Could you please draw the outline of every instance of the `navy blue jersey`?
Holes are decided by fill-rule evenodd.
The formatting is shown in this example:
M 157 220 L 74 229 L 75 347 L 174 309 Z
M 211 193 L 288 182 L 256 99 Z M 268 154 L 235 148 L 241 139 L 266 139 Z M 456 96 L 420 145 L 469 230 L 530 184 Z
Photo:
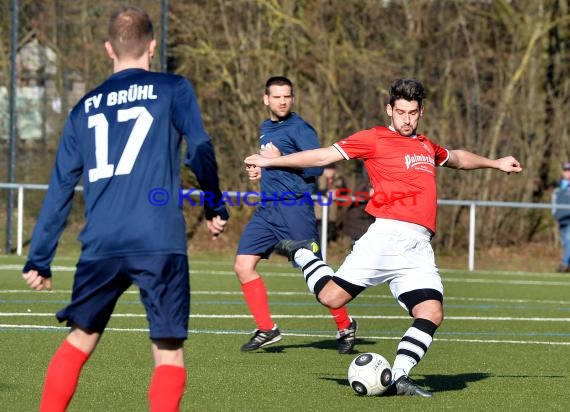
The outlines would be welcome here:
M 183 135 L 187 146 L 186 162 L 195 174 L 202 190 L 214 193 L 215 199 L 221 198 L 215 155 L 211 141 L 204 128 L 197 100 L 192 85 L 182 76 L 152 72 L 141 69 L 127 69 L 111 75 L 105 82 L 90 92 L 73 108 L 65 124 L 49 186 L 32 238 L 29 257 L 24 271 L 35 269 L 42 275 L 49 276 L 49 267 L 69 212 L 75 187 L 82 175 L 85 204 L 85 225 L 79 236 L 82 245 L 81 260 L 86 260 L 135 255 L 186 254 L 185 224 L 179 199 L 180 181 L 181 146 Z M 212 217 L 218 214 L 224 219 L 228 218 L 225 206 L 206 206 L 206 215 Z
M 315 149 L 320 147 L 317 134 L 313 127 L 296 114 L 292 114 L 284 120 L 277 122 L 266 119 L 260 127 L 260 146 L 262 150 L 266 144 L 271 143 L 279 149 L 282 155 L 286 155 L 305 150 Z M 316 177 L 322 174 L 323 167 L 315 167 L 305 169 L 283 168 L 267 168 L 262 171 L 260 189 L 268 198 L 285 199 L 298 198 L 314 193 L 316 186 Z

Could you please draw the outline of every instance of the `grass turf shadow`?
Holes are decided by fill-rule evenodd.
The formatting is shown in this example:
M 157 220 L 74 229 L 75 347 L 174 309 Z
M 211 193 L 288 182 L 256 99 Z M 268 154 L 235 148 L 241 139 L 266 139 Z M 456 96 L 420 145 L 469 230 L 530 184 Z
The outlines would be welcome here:
M 334 339 L 324 339 L 316 341 L 299 344 L 286 344 L 286 342 L 281 341 L 266 347 L 264 347 L 259 350 L 271 353 L 281 353 L 288 349 L 305 348 L 309 348 L 329 350 L 338 351 L 338 342 Z M 364 351 L 358 351 L 358 345 L 372 345 L 378 342 L 375 341 L 361 338 L 357 338 L 354 350 L 346 355 L 355 355 L 362 353 L 369 352 L 368 350 Z
M 471 382 L 475 382 L 490 378 L 494 375 L 487 373 L 463 373 L 465 374 L 449 375 L 425 375 L 423 377 L 412 377 L 420 386 L 425 388 L 434 393 L 442 392 L 459 391 L 466 389 Z M 350 386 L 347 378 L 322 377 L 319 379 L 334 381 L 339 385 L 344 386 Z M 381 396 L 393 396 L 395 395 L 394 391 L 390 389 Z

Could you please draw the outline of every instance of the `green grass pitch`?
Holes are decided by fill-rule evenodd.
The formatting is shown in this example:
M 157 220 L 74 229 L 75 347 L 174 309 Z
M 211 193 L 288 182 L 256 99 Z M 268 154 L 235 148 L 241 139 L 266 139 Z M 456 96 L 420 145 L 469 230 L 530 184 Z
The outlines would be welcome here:
M 270 306 L 284 336 L 281 342 L 255 353 L 241 353 L 238 348 L 249 338 L 254 326 L 233 271 L 231 258 L 210 258 L 197 254 L 191 258 L 192 301 L 189 339 L 185 345 L 188 376 L 187 390 L 182 405 L 182 411 L 352 411 L 406 410 L 437 411 L 570 411 L 570 278 L 569 274 L 512 272 L 471 272 L 442 269 L 445 291 L 445 319 L 426 357 L 412 372 L 412 377 L 435 394 L 431 399 L 400 397 L 358 397 L 349 386 L 346 373 L 349 363 L 357 355 L 339 355 L 336 351 L 334 324 L 327 310 L 308 292 L 300 274 L 283 259 L 275 257 L 259 266 L 270 292 Z M 0 255 L 0 410 L 17 412 L 37 410 L 45 370 L 51 356 L 68 330 L 55 320 L 54 313 L 69 301 L 75 259 L 59 257 L 54 264 L 54 292 L 31 292 L 20 277 L 23 258 Z M 152 367 L 146 319 L 136 291 L 133 287 L 120 300 L 108 330 L 85 368 L 69 411 L 147 411 L 147 393 Z M 349 305 L 349 311 L 359 322 L 357 352 L 378 352 L 392 362 L 399 339 L 411 323 L 405 311 L 394 300 L 385 284 L 368 290 Z

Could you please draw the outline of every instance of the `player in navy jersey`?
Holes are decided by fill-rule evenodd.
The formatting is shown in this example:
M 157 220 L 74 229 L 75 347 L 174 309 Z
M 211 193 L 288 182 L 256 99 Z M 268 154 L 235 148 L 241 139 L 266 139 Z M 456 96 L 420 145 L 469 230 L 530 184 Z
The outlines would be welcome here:
M 212 204 L 205 203 L 205 216 L 208 229 L 215 237 L 223 232 L 228 213 L 221 199 L 216 159 L 211 141 L 204 128 L 197 100 L 192 85 L 181 76 L 149 72 L 156 44 L 151 20 L 145 11 L 133 7 L 121 7 L 110 17 L 106 50 L 113 63 L 113 73 L 106 81 L 83 97 L 69 115 L 64 127 L 47 193 L 33 233 L 28 259 L 23 270 L 23 278 L 33 290 L 51 289 L 51 263 L 71 206 L 74 189 L 82 176 L 85 204 L 85 225 L 79 236 L 82 248 L 76 271 L 70 305 L 57 313 L 58 321 L 67 321 L 70 331 L 48 366 L 40 407 L 40 411 L 64 411 L 71 401 L 83 366 L 97 345 L 121 294 L 134 283 L 140 289 L 140 297 L 147 313 L 155 367 L 149 390 L 150 411 L 178 411 L 186 380 L 183 347 L 188 331 L 190 291 L 185 225 L 179 198 L 182 135 L 187 144 L 186 163 L 195 174 L 202 190 L 211 193 Z
M 322 172 L 322 168 L 289 169 L 281 168 L 267 169 L 262 172 L 260 168 L 252 167 L 247 169 L 250 180 L 260 180 L 261 199 L 260 204 L 244 230 L 238 246 L 234 267 L 244 295 L 257 327 L 251 339 L 241 347 L 242 352 L 253 351 L 281 340 L 281 333 L 271 316 L 265 284 L 256 267 L 260 260 L 268 257 L 277 243 L 281 240 L 289 238 L 297 239 L 314 238 L 318 235 L 314 207 L 309 196 L 314 192 L 317 178 Z M 292 110 L 294 100 L 292 83 L 287 77 L 278 76 L 267 79 L 263 100 L 269 111 L 270 117 L 263 122 L 260 129 L 260 150 L 267 156 L 279 156 L 320 147 L 316 132 L 311 126 Z M 349 317 L 345 306 L 335 309 L 330 309 L 338 329 L 337 336 L 339 353 L 351 353 L 355 344 L 357 326 L 357 322 Z

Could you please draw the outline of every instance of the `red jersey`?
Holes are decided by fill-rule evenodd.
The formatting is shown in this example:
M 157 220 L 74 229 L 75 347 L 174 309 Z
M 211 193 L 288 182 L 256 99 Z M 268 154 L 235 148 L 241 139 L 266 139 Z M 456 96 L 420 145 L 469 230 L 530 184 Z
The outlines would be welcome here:
M 363 159 L 374 191 L 365 210 L 375 217 L 405 221 L 423 226 L 435 233 L 437 209 L 437 195 L 435 167 L 443 165 L 449 159 L 449 151 L 430 141 L 427 137 L 420 135 L 405 137 L 386 127 L 376 127 L 371 129 L 360 131 L 335 143 L 334 147 L 347 159 Z

